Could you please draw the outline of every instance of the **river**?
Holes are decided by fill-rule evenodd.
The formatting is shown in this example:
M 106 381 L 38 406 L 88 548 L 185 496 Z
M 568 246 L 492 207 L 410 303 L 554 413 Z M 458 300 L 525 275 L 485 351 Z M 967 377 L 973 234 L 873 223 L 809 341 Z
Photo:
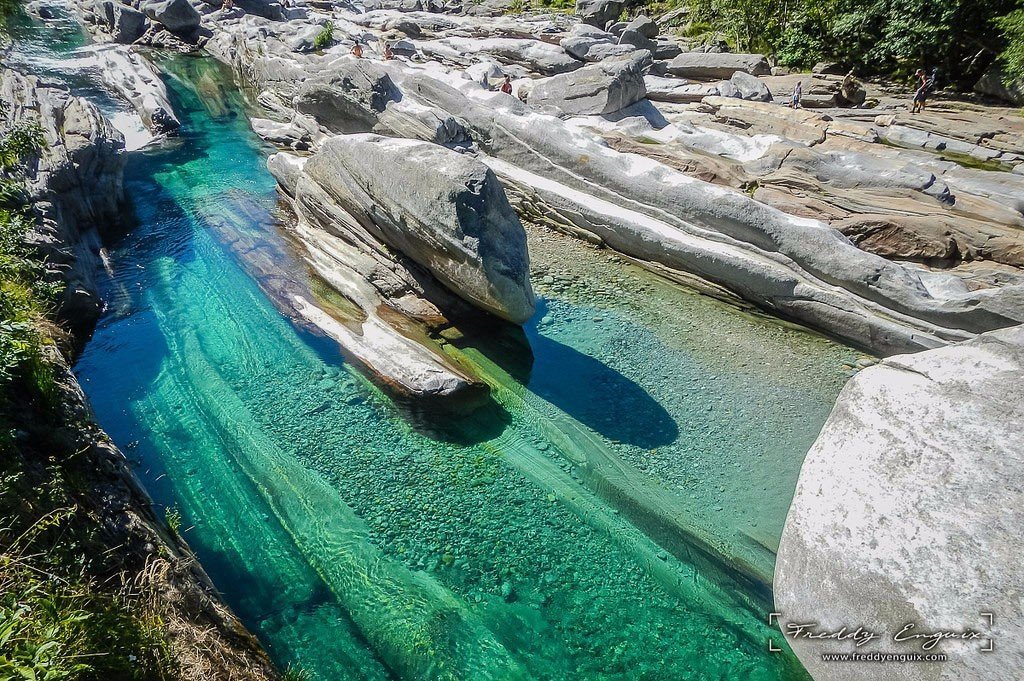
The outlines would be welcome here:
M 161 55 L 158 59 L 183 126 L 180 136 L 131 151 L 125 179 L 137 226 L 110 248 L 103 292 L 108 308 L 75 368 L 100 423 L 128 456 L 158 506 L 182 517 L 182 532 L 225 599 L 283 668 L 293 664 L 319 679 L 459 678 L 468 679 L 806 679 L 792 654 L 768 652 L 769 637 L 784 645 L 767 623 L 774 553 L 801 462 L 860 353 L 816 334 L 667 280 L 610 253 L 531 226 L 528 234 L 540 310 L 521 330 L 486 323 L 438 341 L 438 348 L 485 378 L 493 397 L 486 406 L 464 415 L 416 410 L 397 403 L 345 359 L 337 345 L 291 319 L 276 297 L 288 286 L 308 286 L 325 306 L 338 301 L 305 270 L 264 160 L 271 151 L 247 127 L 252 105 L 222 67 L 207 58 Z M 103 88 L 102 75 L 89 70 L 89 46 L 72 23 L 21 24 L 10 62 L 64 81 L 145 141 L 129 111 Z

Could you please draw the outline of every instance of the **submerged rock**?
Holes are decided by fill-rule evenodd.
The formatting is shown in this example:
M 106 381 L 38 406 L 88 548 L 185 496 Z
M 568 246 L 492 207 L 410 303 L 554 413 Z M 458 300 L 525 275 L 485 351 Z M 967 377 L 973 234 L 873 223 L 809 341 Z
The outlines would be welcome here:
M 645 67 L 650 64 L 650 53 L 641 51 L 638 56 L 614 57 L 582 68 L 572 73 L 553 77 L 540 82 L 530 90 L 527 101 L 532 107 L 552 106 L 568 114 L 593 115 L 614 113 L 643 99 L 646 95 L 644 76 Z
M 793 649 L 816 681 L 848 679 L 862 681 L 922 678 L 920 664 L 850 665 L 822 661 L 821 652 L 921 652 L 920 642 L 894 643 L 890 638 L 907 623 L 915 623 L 915 632 L 972 628 L 981 632 L 981 641 L 942 641 L 932 652 L 949 654 L 945 662 L 928 663 L 930 679 L 1000 679 L 1024 657 L 1024 614 L 1019 596 L 1024 574 L 1019 554 L 1020 533 L 1024 523 L 1024 491 L 1019 483 L 1024 469 L 1024 385 L 1024 327 L 1017 326 L 953 346 L 918 354 L 893 357 L 861 372 L 847 384 L 804 463 L 779 548 L 774 587 L 776 608 L 783 613 L 783 622 L 816 622 L 822 631 L 851 625 L 882 633 L 885 640 L 856 649 L 851 642 L 791 640 Z M 979 652 L 989 639 L 996 641 L 994 653 Z M 995 612 L 994 626 L 982 617 L 981 612 Z

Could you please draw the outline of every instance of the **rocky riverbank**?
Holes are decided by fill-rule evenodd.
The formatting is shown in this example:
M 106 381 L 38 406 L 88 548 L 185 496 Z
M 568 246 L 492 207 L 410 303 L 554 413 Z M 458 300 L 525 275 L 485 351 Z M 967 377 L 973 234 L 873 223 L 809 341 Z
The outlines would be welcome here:
M 64 356 L 53 348 L 46 350 L 53 375 L 52 387 L 44 398 L 28 394 L 12 407 L 17 430 L 10 465 L 24 466 L 16 479 L 38 487 L 41 498 L 57 485 L 49 477 L 72 481 L 68 494 L 75 511 L 71 535 L 84 534 L 92 541 L 88 570 L 100 571 L 90 577 L 113 584 L 130 584 L 137 597 L 151 603 L 175 671 L 183 678 L 273 679 L 278 677 L 259 645 L 221 601 L 212 584 L 177 531 L 166 528 L 130 469 L 126 458 L 95 423 L 87 401 Z M 126 206 L 122 183 L 124 139 L 92 103 L 32 77 L 7 69 L 0 72 L 0 88 L 10 124 L 35 123 L 41 130 L 45 145 L 26 170 L 27 198 L 37 221 L 27 238 L 44 267 L 44 276 L 62 291 L 57 319 L 72 332 L 76 346 L 87 339 L 102 309 L 94 277 L 103 270 L 99 262 L 103 240 L 123 229 Z M 27 509 L 45 508 L 44 501 L 25 497 L 22 502 Z
M 933 347 L 1021 321 L 1019 197 L 1024 181 L 1014 170 L 1023 158 L 1017 142 L 1018 122 L 994 109 L 939 134 L 940 123 L 958 119 L 940 112 L 912 118 L 900 113 L 894 101 L 834 75 L 809 75 L 804 104 L 831 108 L 800 111 L 761 101 L 785 93 L 795 76 L 772 76 L 762 56 L 682 52 L 683 46 L 644 18 L 602 30 L 562 15 L 501 16 L 484 20 L 464 14 L 347 7 L 267 3 L 224 10 L 197 3 L 198 23 L 169 42 L 190 40 L 232 67 L 257 89 L 258 99 L 272 113 L 253 127 L 276 144 L 314 155 L 323 140 L 340 133 L 368 132 L 417 139 L 474 154 L 500 176 L 530 212 L 640 260 L 701 276 L 755 303 L 882 354 Z M 514 97 L 492 90 L 503 74 L 512 76 Z M 356 40 L 367 47 L 362 61 L 347 53 Z M 379 62 L 386 41 L 400 58 Z M 312 47 L 313 34 L 330 33 L 321 50 Z M 835 107 L 875 101 L 876 109 Z M 87 19 L 103 24 L 89 6 L 81 7 Z M 388 188 L 380 187 L 374 200 L 387 201 Z

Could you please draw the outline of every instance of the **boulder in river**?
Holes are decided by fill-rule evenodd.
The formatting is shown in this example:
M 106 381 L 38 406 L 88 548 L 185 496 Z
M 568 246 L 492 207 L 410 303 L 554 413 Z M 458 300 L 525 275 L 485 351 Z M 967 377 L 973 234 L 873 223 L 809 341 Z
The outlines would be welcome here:
M 668 73 L 680 77 L 698 79 L 729 79 L 737 71 L 756 76 L 763 75 L 769 75 L 771 71 L 769 64 L 763 55 L 755 54 L 686 52 L 676 56 L 669 64 L 667 68 Z
M 1024 520 L 1024 429 L 1024 325 L 984 334 L 967 342 L 922 353 L 892 357 L 861 372 L 847 384 L 804 462 L 779 547 L 774 586 L 776 609 L 783 613 L 782 622 L 815 622 L 817 631 L 836 631 L 843 626 L 878 632 L 883 639 L 856 649 L 851 641 L 795 639 L 789 643 L 808 671 L 817 680 L 895 681 L 915 679 L 1002 679 L 1024 659 L 1024 616 L 1020 596 L 1024 573 L 1020 557 L 1020 538 Z M 909 664 L 850 664 L 822 661 L 822 652 L 872 652 L 922 653 L 921 640 L 894 642 L 892 637 L 910 622 L 915 628 L 908 633 L 972 629 L 981 633 L 978 640 L 943 640 L 930 652 L 948 654 L 946 661 Z M 985 620 L 982 612 L 995 612 L 994 621 Z M 994 652 L 980 652 L 992 641 Z
M 530 283 L 525 231 L 505 195 L 503 187 L 491 170 L 475 159 L 434 144 L 367 134 L 330 137 L 302 169 L 304 178 L 318 185 L 370 234 L 430 272 L 453 293 L 481 309 L 515 323 L 525 322 L 534 312 L 534 299 Z
M 612 57 L 595 64 L 584 67 L 572 73 L 552 77 L 538 83 L 530 90 L 527 101 L 533 107 L 552 106 L 568 114 L 597 115 L 613 113 L 639 101 L 645 97 L 644 71 L 650 62 L 649 52 L 641 51 L 635 56 Z

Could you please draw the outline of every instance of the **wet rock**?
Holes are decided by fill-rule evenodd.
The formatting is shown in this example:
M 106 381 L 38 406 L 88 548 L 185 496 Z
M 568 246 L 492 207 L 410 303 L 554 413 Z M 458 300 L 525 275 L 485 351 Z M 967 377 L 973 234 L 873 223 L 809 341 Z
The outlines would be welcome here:
M 651 60 L 648 52 L 640 52 L 638 56 L 612 57 L 569 74 L 554 77 L 540 82 L 531 89 L 527 101 L 530 106 L 537 107 L 552 106 L 568 114 L 593 115 L 613 113 L 639 101 L 645 97 L 644 70 Z
M 1017 326 L 945 348 L 887 359 L 858 373 L 844 388 L 829 418 L 804 461 L 779 548 L 774 585 L 775 605 L 787 621 L 818 622 L 821 630 L 835 630 L 852 622 L 890 638 L 908 621 L 926 630 L 973 628 L 996 640 L 996 653 L 978 653 L 984 642 L 945 640 L 934 650 L 949 656 L 930 673 L 931 679 L 1004 678 L 1009 662 L 1024 656 L 1024 642 L 1010 633 L 1024 630 L 1018 592 L 1024 573 L 1019 556 L 1020 527 L 1024 526 L 1024 493 L 1017 482 L 1022 474 L 1024 395 L 1019 378 L 1024 370 L 1024 327 Z M 854 671 L 822 661 L 821 652 L 853 652 L 851 642 L 790 640 L 794 651 L 814 678 L 876 680 L 920 678 L 920 670 L 864 667 Z M 996 612 L 993 631 L 979 617 L 979 612 Z M 920 644 L 906 643 L 899 652 L 921 652 Z
M 668 72 L 676 76 L 699 79 L 724 79 L 729 78 L 738 71 L 757 76 L 770 74 L 770 66 L 763 55 L 753 54 L 719 53 L 683 53 L 672 59 L 667 68 Z

